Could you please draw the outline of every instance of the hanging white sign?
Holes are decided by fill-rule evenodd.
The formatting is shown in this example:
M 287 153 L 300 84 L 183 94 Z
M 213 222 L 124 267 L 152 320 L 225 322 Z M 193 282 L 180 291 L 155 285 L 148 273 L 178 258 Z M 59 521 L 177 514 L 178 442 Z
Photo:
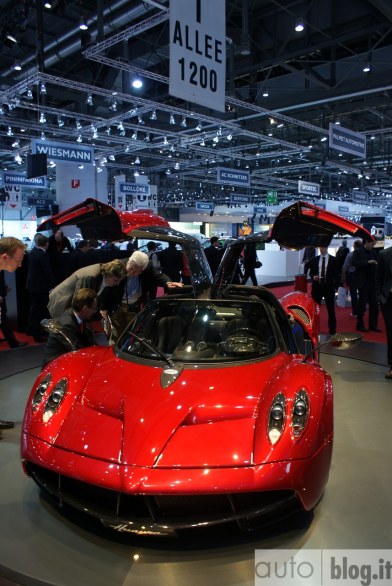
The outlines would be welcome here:
M 226 71 L 225 18 L 225 0 L 171 0 L 170 5 L 170 72 L 169 93 L 173 96 L 223 112 L 225 108 L 225 75 Z

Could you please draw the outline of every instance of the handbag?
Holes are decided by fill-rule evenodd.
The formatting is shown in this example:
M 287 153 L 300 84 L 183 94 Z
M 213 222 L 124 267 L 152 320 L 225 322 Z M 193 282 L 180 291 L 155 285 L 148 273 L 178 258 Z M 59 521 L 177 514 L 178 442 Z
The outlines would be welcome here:
M 255 264 L 255 268 L 261 268 L 262 266 L 262 262 L 260 261 L 256 261 Z

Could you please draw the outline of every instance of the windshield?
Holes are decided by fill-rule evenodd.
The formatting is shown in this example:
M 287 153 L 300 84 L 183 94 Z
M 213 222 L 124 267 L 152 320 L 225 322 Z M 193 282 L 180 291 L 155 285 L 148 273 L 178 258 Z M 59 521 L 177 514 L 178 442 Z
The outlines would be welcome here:
M 117 350 L 130 356 L 155 360 L 162 360 L 162 354 L 174 361 L 189 362 L 224 362 L 234 360 L 245 360 L 271 356 L 277 350 L 278 344 L 267 305 L 264 301 L 220 300 L 166 299 L 149 303 L 124 332 L 117 345 Z M 157 352 L 152 351 L 156 348 Z

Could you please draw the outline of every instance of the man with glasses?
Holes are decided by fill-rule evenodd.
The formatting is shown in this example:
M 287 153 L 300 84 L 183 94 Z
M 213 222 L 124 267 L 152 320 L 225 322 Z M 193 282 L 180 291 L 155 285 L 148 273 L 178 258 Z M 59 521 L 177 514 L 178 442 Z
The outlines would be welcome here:
M 13 237 L 5 237 L 0 239 L 0 270 L 5 270 L 9 272 L 13 272 L 22 265 L 24 254 L 26 247 L 24 243 L 18 239 Z M 0 429 L 9 429 L 15 426 L 13 422 L 0 420 Z M 0 315 L 0 323 L 1 321 L 1 313 Z
M 59 332 L 50 332 L 44 351 L 43 367 L 52 360 L 71 350 L 76 350 L 90 346 L 95 344 L 92 330 L 88 325 L 98 311 L 98 306 L 97 293 L 93 290 L 89 288 L 82 288 L 77 291 L 73 297 L 71 308 L 66 309 L 64 313 L 54 321 Z M 72 343 L 72 348 L 68 340 Z

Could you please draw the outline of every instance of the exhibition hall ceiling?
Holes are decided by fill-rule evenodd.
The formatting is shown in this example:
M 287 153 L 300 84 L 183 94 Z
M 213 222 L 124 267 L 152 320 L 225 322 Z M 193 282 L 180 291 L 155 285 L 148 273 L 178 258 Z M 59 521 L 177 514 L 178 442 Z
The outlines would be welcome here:
M 392 209 L 392 177 L 392 3 L 388 0 L 226 0 L 226 80 L 224 112 L 215 110 L 176 98 L 169 93 L 169 0 L 51 0 L 0 0 L 0 169 L 24 171 L 33 138 L 93 146 L 97 169 L 107 168 L 110 184 L 115 175 L 124 174 L 130 182 L 138 172 L 160 187 L 160 201 L 179 206 L 190 206 L 199 199 L 221 204 L 229 202 L 232 187 L 217 183 L 217 166 L 250 171 L 250 186 L 234 190 L 252 196 L 253 203 L 265 203 L 267 190 L 276 190 L 280 202 L 298 198 L 298 180 L 321 184 L 321 196 L 352 202 L 353 190 L 367 192 L 370 202 Z M 366 136 L 366 159 L 330 148 L 328 138 L 331 122 Z M 137 76 L 144 82 L 141 89 L 133 89 L 132 82 Z M 295 27 L 302 18 L 305 30 L 296 33 Z M 55 168 L 49 167 L 50 180 L 55 183 Z M 81 23 L 88 27 L 82 32 Z

